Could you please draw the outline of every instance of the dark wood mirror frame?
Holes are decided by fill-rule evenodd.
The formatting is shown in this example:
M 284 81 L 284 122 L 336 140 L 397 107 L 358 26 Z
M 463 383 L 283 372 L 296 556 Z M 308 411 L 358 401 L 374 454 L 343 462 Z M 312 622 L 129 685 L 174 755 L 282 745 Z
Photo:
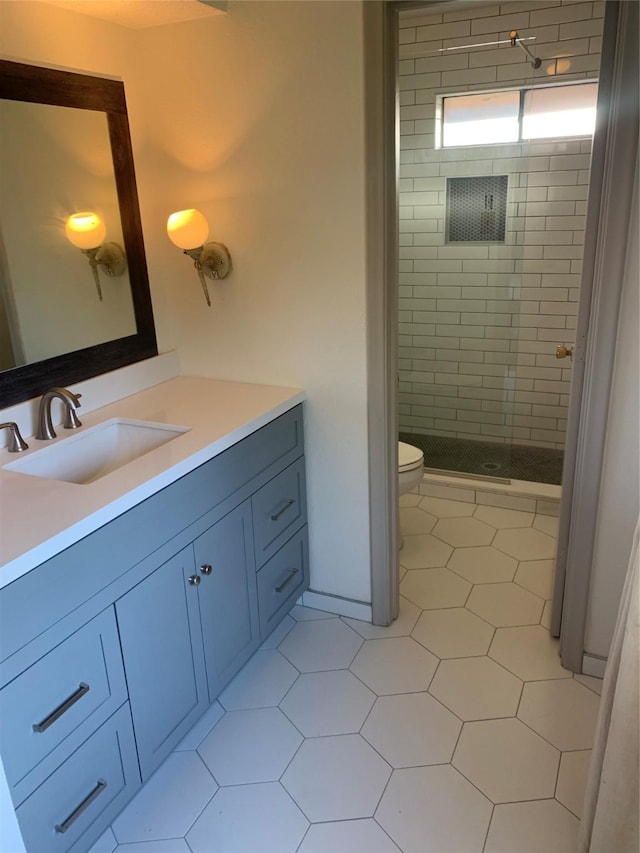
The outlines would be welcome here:
M 120 82 L 103 78 L 0 60 L 0 98 L 106 112 L 120 214 L 124 246 L 127 259 L 136 327 L 136 334 L 0 372 L 0 409 L 40 395 L 52 386 L 72 384 L 157 355 L 157 347 L 141 223 L 124 89 L 124 85 Z

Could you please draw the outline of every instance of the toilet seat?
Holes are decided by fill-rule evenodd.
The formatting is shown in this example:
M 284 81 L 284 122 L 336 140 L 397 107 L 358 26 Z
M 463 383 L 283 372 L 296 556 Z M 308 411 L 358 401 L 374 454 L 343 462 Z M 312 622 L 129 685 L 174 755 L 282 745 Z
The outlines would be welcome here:
M 398 462 L 399 472 L 403 472 L 422 467 L 424 460 L 423 452 L 417 448 L 404 442 L 398 441 Z

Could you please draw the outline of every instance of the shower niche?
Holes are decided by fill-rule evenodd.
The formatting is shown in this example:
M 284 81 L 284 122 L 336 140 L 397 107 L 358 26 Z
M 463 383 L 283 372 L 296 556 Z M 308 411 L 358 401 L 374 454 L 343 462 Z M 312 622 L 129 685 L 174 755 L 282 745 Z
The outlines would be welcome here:
M 451 177 L 447 179 L 446 206 L 446 239 L 447 243 L 472 242 L 492 242 L 505 243 L 508 182 L 508 175 L 491 175 L 476 177 Z

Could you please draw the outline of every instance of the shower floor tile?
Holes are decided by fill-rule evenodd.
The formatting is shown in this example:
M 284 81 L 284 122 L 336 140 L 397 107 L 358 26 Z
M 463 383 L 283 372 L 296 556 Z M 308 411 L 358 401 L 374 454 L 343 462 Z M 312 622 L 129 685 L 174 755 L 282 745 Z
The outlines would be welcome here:
M 426 468 L 485 476 L 560 485 L 561 481 L 563 460 L 563 451 L 559 449 L 476 441 L 469 439 L 401 432 L 398 439 L 423 450 Z
M 408 495 L 402 501 L 410 528 L 401 557 L 416 566 L 405 573 L 400 618 L 387 629 L 298 606 L 237 677 L 97 843 L 90 853 L 230 853 L 394 853 L 443 853 L 493 853 L 566 852 L 575 848 L 600 682 L 561 669 L 556 642 L 547 632 L 552 561 L 531 555 L 531 538 L 555 544 L 555 526 L 544 516 Z M 460 539 L 454 529 L 450 542 L 469 542 L 469 516 L 495 530 L 497 543 L 506 540 L 511 556 L 489 545 L 450 546 L 424 530 L 447 518 L 446 530 L 460 523 Z

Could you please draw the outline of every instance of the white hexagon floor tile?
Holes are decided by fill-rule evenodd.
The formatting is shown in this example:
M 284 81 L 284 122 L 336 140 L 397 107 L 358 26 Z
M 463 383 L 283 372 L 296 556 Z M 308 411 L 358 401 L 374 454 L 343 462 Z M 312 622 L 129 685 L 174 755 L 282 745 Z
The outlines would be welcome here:
M 339 618 L 301 621 L 293 627 L 278 647 L 280 652 L 301 672 L 321 671 L 348 668 L 355 655 L 362 643 L 362 638 Z
M 278 780 L 304 739 L 283 713 L 277 708 L 228 711 L 198 748 L 199 755 L 220 785 L 234 785 Z
M 280 623 L 268 637 L 263 642 L 260 647 L 260 649 L 275 649 L 290 630 L 295 626 L 296 622 L 291 616 L 286 615 Z
M 318 620 L 337 619 L 336 614 L 296 604 L 291 610 L 289 615 L 296 621 L 311 621 Z
M 305 737 L 312 737 L 353 733 L 358 732 L 372 707 L 376 697 L 367 687 L 350 672 L 346 670 L 337 670 L 328 672 L 307 673 L 300 676 L 280 705 L 281 709 Z
M 461 722 L 439 702 L 427 693 L 385 696 L 378 698 L 361 731 L 362 736 L 395 768 L 402 768 L 446 763 L 450 761 L 462 726 Z
M 430 533 L 437 521 L 436 517 L 418 507 L 407 507 L 400 509 L 400 525 L 401 529 L 405 535 L 417 535 Z
M 404 544 L 400 552 L 400 563 L 408 569 L 420 569 L 445 566 L 453 550 L 449 545 L 429 534 L 424 535 L 404 535 Z
M 443 609 L 423 611 L 412 632 L 411 636 L 440 659 L 482 656 L 487 654 L 495 629 L 488 623 L 465 608 L 459 607 Z
M 494 811 L 485 847 L 483 853 L 563 853 L 577 849 L 579 821 L 555 800 L 548 799 L 532 802 L 497 805 Z
M 459 518 L 473 515 L 476 507 L 475 503 L 471 503 L 427 496 L 420 501 L 420 508 L 441 519 L 448 518 Z
M 343 851 L 343 853 L 384 853 L 402 853 L 374 819 L 358 819 L 357 820 L 330 822 L 312 825 L 305 836 L 302 843 L 298 849 L 297 853 L 328 853 L 328 851 Z
M 428 691 L 464 721 L 493 719 L 515 715 L 522 690 L 522 681 L 487 657 L 466 658 L 443 660 L 440 664 Z
M 558 649 L 558 640 L 550 636 L 549 631 L 539 625 L 497 628 L 488 655 L 524 681 L 563 678 L 571 678 L 572 673 L 561 665 Z
M 399 507 L 414 507 L 419 505 L 423 497 L 420 494 L 410 493 L 399 496 Z
M 432 531 L 432 535 L 444 541 L 454 547 L 464 547 L 489 545 L 496 534 L 496 529 L 475 518 L 469 516 L 468 518 L 446 519 L 439 520 Z
M 190 849 L 195 853 L 209 853 L 213 850 L 223 850 L 227 853 L 295 853 L 310 824 L 286 791 L 276 782 L 267 783 L 221 788 L 205 809 L 186 836 Z
M 581 750 L 562 753 L 555 795 L 557 800 L 579 818 L 581 818 L 584 798 L 591 756 L 591 750 Z
M 449 569 L 460 575 L 473 584 L 509 582 L 513 580 L 518 566 L 517 561 L 500 551 L 490 546 L 477 546 L 475 547 L 464 547 L 455 549 L 447 565 Z
M 403 851 L 415 851 L 421 853 L 458 853 L 462 851 L 478 851 L 482 849 L 492 810 L 491 803 L 472 785 L 450 765 L 435 766 L 395 770 L 387 787 L 375 815 L 377 821 Z
M 113 822 L 112 829 L 119 844 L 159 840 L 184 836 L 205 806 L 217 791 L 218 786 L 197 753 L 191 751 L 172 753 Z
M 406 636 L 410 635 L 420 615 L 421 611 L 419 607 L 401 595 L 399 601 L 399 616 L 388 626 L 379 626 L 366 622 L 342 616 L 344 622 L 350 626 L 365 639 L 375 639 L 387 637 Z
M 495 803 L 540 799 L 553 797 L 560 756 L 558 751 L 516 718 L 465 723 L 452 762 L 455 767 L 490 799 Z
M 574 679 L 569 678 L 550 681 L 531 682 L 525 685 L 519 710 L 518 717 L 560 750 L 584 750 L 592 747 L 599 704 L 599 697 Z
M 112 848 L 110 853 L 193 853 L 183 838 L 169 839 L 118 845 Z M 89 853 L 99 853 L 92 849 Z
M 218 722 L 225 712 L 218 702 L 214 701 L 209 707 L 179 744 L 175 747 L 175 751 L 188 751 L 195 750 Z
M 372 816 L 391 773 L 391 768 L 360 735 L 341 735 L 343 736 L 306 739 L 282 777 L 282 784 L 311 822 L 333 821 Z
M 552 537 L 557 537 L 559 528 L 559 518 L 545 515 L 537 515 L 533 523 L 534 528 L 543 532 Z
M 545 603 L 542 615 L 540 620 L 540 624 L 549 631 L 551 628 L 552 601 L 548 600 Z
M 464 606 L 473 586 L 462 578 L 445 568 L 436 568 L 410 571 L 405 575 L 400 584 L 400 593 L 422 609 L 437 609 Z
M 599 695 L 601 695 L 603 682 L 604 679 L 582 674 L 574 674 L 574 679 L 594 692 Z
M 474 517 L 498 529 L 504 529 L 524 527 L 531 527 L 535 517 L 533 513 L 507 509 L 499 507 L 489 506 L 478 506 L 474 514 Z
M 514 529 L 499 530 L 493 542 L 493 546 L 520 561 L 528 561 L 555 558 L 556 540 L 541 531 L 531 528 L 518 528 Z
M 366 640 L 351 665 L 351 671 L 377 695 L 384 695 L 426 691 L 438 664 L 437 658 L 410 637 Z
M 467 608 L 496 627 L 508 627 L 532 624 L 539 624 L 544 604 L 543 600 L 514 583 L 502 583 L 500 584 L 486 584 L 474 586 L 466 603 Z
M 514 578 L 514 582 L 533 593 L 546 600 L 552 597 L 553 590 L 554 560 L 537 560 L 535 561 L 523 561 L 518 564 L 518 568 Z
M 88 853 L 112 853 L 118 845 L 115 837 L 110 826 L 98 839 L 90 849 Z
M 220 695 L 219 702 L 227 710 L 234 710 L 277 706 L 298 676 L 298 671 L 276 650 L 259 649 L 240 671 Z

